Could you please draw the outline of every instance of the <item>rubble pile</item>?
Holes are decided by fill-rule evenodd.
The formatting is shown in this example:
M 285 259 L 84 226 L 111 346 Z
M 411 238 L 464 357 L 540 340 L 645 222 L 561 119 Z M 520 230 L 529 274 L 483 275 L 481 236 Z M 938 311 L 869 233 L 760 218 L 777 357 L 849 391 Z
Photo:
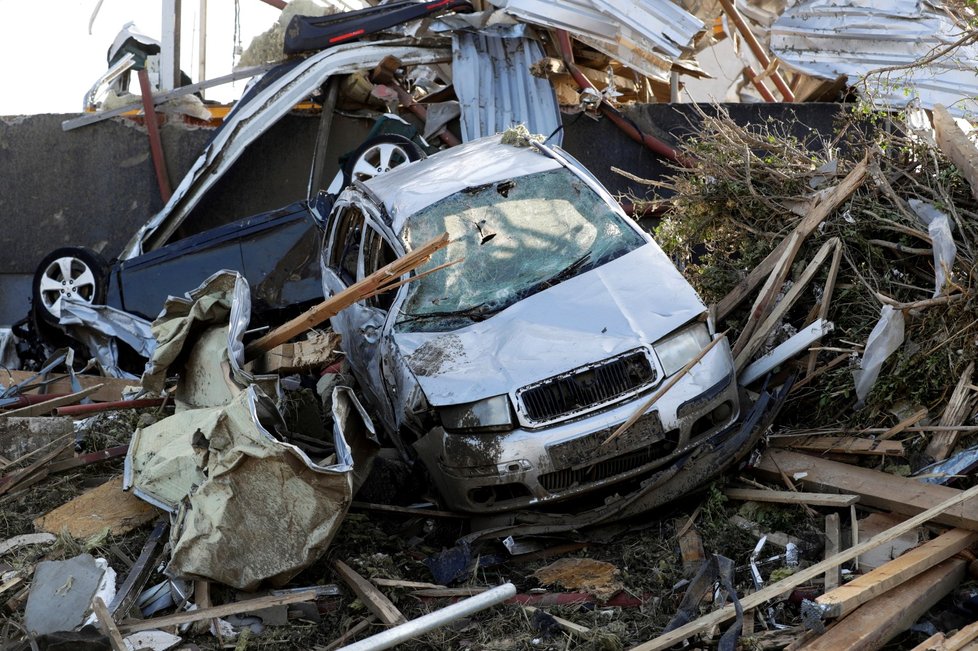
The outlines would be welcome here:
M 888 114 L 857 104 L 827 139 L 787 121 L 740 126 L 719 106 L 706 106 L 676 150 L 640 130 L 617 106 L 673 94 L 668 70 L 694 75 L 705 22 L 670 3 L 658 13 L 605 0 L 553 4 L 513 0 L 489 4 L 404 2 L 284 21 L 273 34 L 293 54 L 362 20 L 372 39 L 299 56 L 250 89 L 164 209 L 136 234 L 112 272 L 165 247 L 203 195 L 255 138 L 300 102 L 315 96 L 325 127 L 345 101 L 415 117 L 386 116 L 364 144 L 344 159 L 335 186 L 290 206 L 298 232 L 259 274 L 209 267 L 203 283 L 161 304 L 152 322 L 103 302 L 96 257 L 72 258 L 61 249 L 45 260 L 35 298 L 48 309 L 46 326 L 78 335 L 71 347 L 44 351 L 31 370 L 0 369 L 0 629 L 4 649 L 140 649 L 260 648 L 619 649 L 963 649 L 978 645 L 978 602 L 969 578 L 978 576 L 978 488 L 971 479 L 978 466 L 978 315 L 973 294 L 978 228 L 978 147 L 943 105 Z M 618 123 L 622 134 L 673 161 L 667 178 L 643 179 L 642 169 L 618 170 L 651 188 L 649 197 L 629 197 L 634 214 L 656 215 L 655 244 L 585 168 L 554 144 L 561 129 L 558 105 Z M 529 101 L 512 110 L 478 101 L 482 93 L 504 88 Z M 139 378 L 117 345 L 125 341 L 147 363 Z M 785 83 L 774 64 L 762 76 Z

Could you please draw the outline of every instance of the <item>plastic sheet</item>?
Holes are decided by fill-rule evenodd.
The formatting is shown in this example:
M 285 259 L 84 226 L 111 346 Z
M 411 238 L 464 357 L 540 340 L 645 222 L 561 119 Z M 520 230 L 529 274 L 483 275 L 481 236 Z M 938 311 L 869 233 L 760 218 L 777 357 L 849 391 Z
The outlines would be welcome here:
M 944 293 L 944 289 L 950 278 L 956 254 L 956 247 L 953 238 L 949 216 L 929 203 L 916 199 L 909 199 L 908 204 L 921 221 L 928 227 L 928 232 L 933 242 L 933 248 L 935 275 L 935 289 L 933 297 L 937 297 Z
M 880 319 L 868 337 L 866 347 L 860 363 L 860 368 L 854 371 L 855 387 L 857 398 L 857 408 L 861 407 L 877 379 L 884 363 L 889 356 L 898 349 L 904 340 L 904 317 L 902 312 L 886 304 L 882 309 Z

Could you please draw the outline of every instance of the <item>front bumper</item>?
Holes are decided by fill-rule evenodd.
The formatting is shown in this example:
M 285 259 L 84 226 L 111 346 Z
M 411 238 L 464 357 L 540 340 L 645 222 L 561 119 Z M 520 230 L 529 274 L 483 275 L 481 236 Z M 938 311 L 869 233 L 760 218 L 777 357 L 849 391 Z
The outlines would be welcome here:
M 592 496 L 599 501 L 615 493 L 621 484 L 644 477 L 670 466 L 703 444 L 721 442 L 734 431 L 740 412 L 738 389 L 731 365 L 712 366 L 717 370 L 704 391 L 701 384 L 680 382 L 619 438 L 605 445 L 607 439 L 648 396 L 639 396 L 634 400 L 601 413 L 538 430 L 518 429 L 502 434 L 467 435 L 450 433 L 437 426 L 414 444 L 447 508 L 484 515 L 528 508 L 547 508 L 558 502 Z M 716 377 L 724 367 L 727 372 L 721 377 Z

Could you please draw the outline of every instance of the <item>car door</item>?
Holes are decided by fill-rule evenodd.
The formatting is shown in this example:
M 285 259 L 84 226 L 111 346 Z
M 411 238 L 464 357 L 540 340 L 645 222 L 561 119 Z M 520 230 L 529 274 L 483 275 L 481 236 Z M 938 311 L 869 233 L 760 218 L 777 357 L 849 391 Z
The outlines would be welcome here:
M 360 384 L 361 390 L 389 431 L 396 429 L 392 406 L 383 375 L 383 344 L 384 326 L 393 297 L 393 293 L 386 293 L 354 303 L 330 319 L 333 329 L 341 335 L 343 348 L 352 371 Z M 337 208 L 332 215 L 324 263 L 324 285 L 331 295 L 338 293 L 392 260 L 393 251 L 382 237 L 360 204 L 350 203 Z

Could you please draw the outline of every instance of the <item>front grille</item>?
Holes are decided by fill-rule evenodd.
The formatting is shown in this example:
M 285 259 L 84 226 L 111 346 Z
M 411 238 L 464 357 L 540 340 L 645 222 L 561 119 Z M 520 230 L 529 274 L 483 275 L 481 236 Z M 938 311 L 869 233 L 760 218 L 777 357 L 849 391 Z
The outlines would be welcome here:
M 597 364 L 582 367 L 519 390 L 517 394 L 528 417 L 535 421 L 550 420 L 613 400 L 629 392 L 653 383 L 657 378 L 657 372 L 644 351 L 640 349 Z
M 627 453 L 586 466 L 577 468 L 568 468 L 540 475 L 537 480 L 545 489 L 552 493 L 563 491 L 578 485 L 588 484 L 617 476 L 638 468 L 669 455 L 675 450 L 678 444 L 679 431 L 667 433 L 666 437 L 644 448 Z

